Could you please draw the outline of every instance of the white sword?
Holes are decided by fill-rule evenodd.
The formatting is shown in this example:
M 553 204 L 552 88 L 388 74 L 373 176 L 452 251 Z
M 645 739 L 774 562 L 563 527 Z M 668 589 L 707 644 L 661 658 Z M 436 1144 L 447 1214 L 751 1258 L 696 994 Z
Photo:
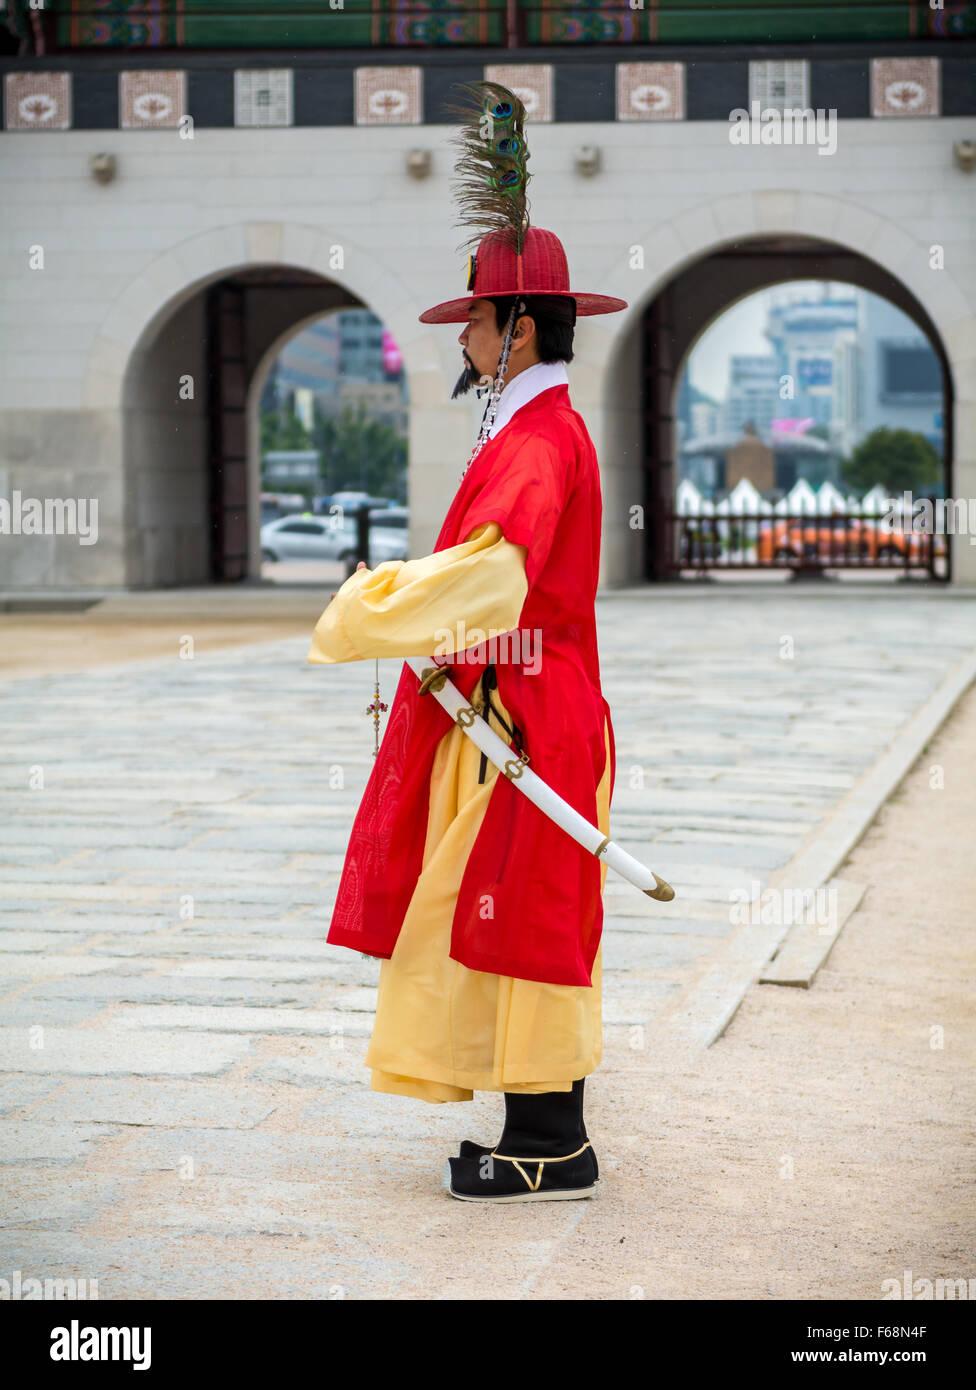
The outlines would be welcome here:
M 671 901 L 676 894 L 672 887 L 611 840 L 572 807 L 527 766 L 529 756 L 523 752 L 518 758 L 464 698 L 450 679 L 445 668 L 434 663 L 432 658 L 407 658 L 406 663 L 421 681 L 419 694 L 431 694 L 496 767 L 527 796 L 530 801 L 582 846 L 606 863 L 651 898 L 661 901 Z

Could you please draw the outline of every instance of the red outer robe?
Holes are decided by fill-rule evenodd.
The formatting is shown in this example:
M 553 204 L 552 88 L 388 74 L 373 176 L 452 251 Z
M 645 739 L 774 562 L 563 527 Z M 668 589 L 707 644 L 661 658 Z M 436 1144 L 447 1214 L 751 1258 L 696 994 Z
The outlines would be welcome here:
M 601 692 L 594 602 L 598 582 L 602 508 L 598 462 L 583 420 L 571 406 L 567 387 L 559 384 L 525 403 L 469 467 L 444 521 L 434 552 L 462 543 L 479 524 L 497 521 L 507 541 L 525 546 L 528 589 L 518 629 L 538 633 L 523 660 L 541 668 L 533 675 L 506 658 L 504 638 L 496 656 L 489 641 L 477 648 L 478 662 L 443 663 L 459 691 L 469 697 L 489 661 L 495 659 L 499 697 L 522 732 L 530 767 L 592 824 L 597 824 L 596 790 L 605 768 L 604 722 L 611 714 Z M 463 876 L 454 912 L 450 956 L 470 969 L 562 985 L 592 985 L 591 971 L 602 933 L 601 863 L 537 809 L 504 775 L 498 775 Z M 426 837 L 430 777 L 436 745 L 454 724 L 432 695 L 419 696 L 419 678 L 404 665 L 379 751 L 351 833 L 327 941 L 385 958 L 391 955 L 421 870 Z M 615 742 L 610 724 L 611 795 L 615 773 Z M 510 742 L 493 717 L 492 728 Z

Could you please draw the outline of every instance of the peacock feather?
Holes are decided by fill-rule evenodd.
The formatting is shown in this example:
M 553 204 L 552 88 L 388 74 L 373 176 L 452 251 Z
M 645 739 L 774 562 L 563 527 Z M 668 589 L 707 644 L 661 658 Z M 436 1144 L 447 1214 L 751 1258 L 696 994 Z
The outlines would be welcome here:
M 459 119 L 461 126 L 453 141 L 459 152 L 455 165 L 453 192 L 461 215 L 456 225 L 466 229 L 469 234 L 458 250 L 475 248 L 486 233 L 499 232 L 511 242 L 517 254 L 521 254 L 529 223 L 526 187 L 530 177 L 526 169 L 529 153 L 524 134 L 525 106 L 513 92 L 498 83 L 481 81 L 470 84 L 454 83 L 454 87 L 462 94 L 462 101 L 447 108 L 448 114 Z

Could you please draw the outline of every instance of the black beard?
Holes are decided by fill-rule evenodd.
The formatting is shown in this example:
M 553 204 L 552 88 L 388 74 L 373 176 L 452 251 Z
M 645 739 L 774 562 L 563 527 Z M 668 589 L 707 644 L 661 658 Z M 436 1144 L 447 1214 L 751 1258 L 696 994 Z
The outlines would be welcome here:
M 467 363 L 456 383 L 452 393 L 451 400 L 467 393 L 481 381 L 481 375 L 472 364 Z

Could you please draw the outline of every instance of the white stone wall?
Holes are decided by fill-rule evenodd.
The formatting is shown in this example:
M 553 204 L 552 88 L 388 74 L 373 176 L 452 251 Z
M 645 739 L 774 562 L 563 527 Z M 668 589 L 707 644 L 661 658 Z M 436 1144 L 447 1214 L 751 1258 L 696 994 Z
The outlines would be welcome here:
M 106 540 L 81 557 L 68 536 L 28 552 L 29 538 L 0 538 L 0 588 L 127 583 L 137 578 L 124 544 L 126 509 L 179 508 L 179 494 L 146 478 L 137 497 L 124 498 L 120 483 L 123 449 L 151 434 L 151 420 L 122 427 L 126 369 L 148 333 L 206 283 L 249 264 L 287 264 L 337 280 L 384 320 L 401 346 L 409 375 L 412 544 L 429 550 L 473 441 L 479 408 L 448 399 L 460 366 L 457 326 L 429 327 L 416 322 L 423 308 L 464 292 L 464 265 L 449 187 L 452 157 L 447 126 L 261 129 L 200 130 L 187 142 L 175 131 L 123 130 L 8 133 L 0 141 L 0 238 L 0 483 L 36 496 L 51 488 L 101 489 L 100 525 Z M 976 136 L 971 118 L 843 120 L 835 154 L 821 157 L 814 146 L 732 146 L 723 122 L 540 124 L 532 129 L 532 221 L 556 231 L 566 244 L 574 287 L 622 296 L 631 304 L 624 314 L 580 321 L 570 378 L 574 402 L 588 420 L 605 474 L 604 583 L 620 584 L 640 574 L 640 544 L 626 527 L 626 508 L 640 500 L 639 322 L 647 303 L 675 272 L 724 243 L 757 234 L 795 233 L 831 239 L 878 262 L 912 291 L 937 325 L 952 364 L 955 399 L 955 493 L 976 496 L 976 177 L 954 167 L 952 141 Z M 590 179 L 574 173 L 572 151 L 585 143 L 602 149 L 603 171 Z M 88 157 L 102 150 L 116 154 L 119 177 L 103 187 L 88 176 Z M 404 169 L 408 149 L 433 150 L 433 176 L 417 182 Z M 976 583 L 976 546 L 955 546 L 956 582 Z M 944 247 L 945 269 L 929 268 L 932 245 Z M 44 269 L 29 269 L 30 247 L 43 247 Z M 644 269 L 630 268 L 634 245 L 643 247 Z M 186 507 L 198 507 L 199 480 L 187 493 Z M 184 515 L 180 522 L 192 532 L 201 518 Z M 152 463 L 144 443 L 142 471 Z

